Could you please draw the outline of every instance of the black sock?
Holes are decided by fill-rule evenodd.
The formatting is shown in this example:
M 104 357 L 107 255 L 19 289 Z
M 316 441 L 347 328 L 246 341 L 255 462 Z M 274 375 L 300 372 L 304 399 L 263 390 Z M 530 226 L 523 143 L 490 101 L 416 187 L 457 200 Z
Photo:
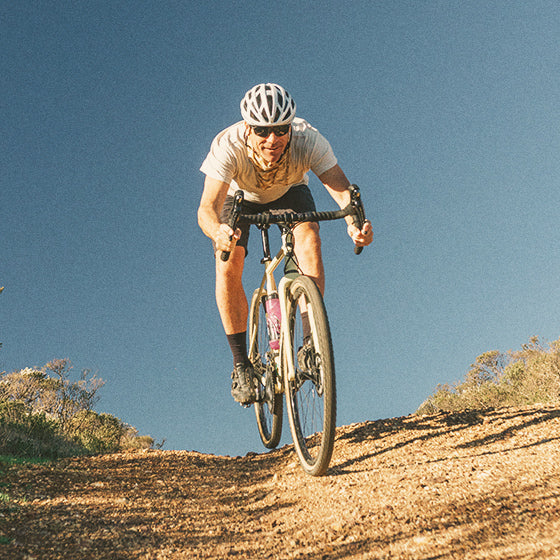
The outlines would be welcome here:
M 226 335 L 232 352 L 234 365 L 240 363 L 244 364 L 248 363 L 247 349 L 246 342 L 246 330 L 244 332 Z

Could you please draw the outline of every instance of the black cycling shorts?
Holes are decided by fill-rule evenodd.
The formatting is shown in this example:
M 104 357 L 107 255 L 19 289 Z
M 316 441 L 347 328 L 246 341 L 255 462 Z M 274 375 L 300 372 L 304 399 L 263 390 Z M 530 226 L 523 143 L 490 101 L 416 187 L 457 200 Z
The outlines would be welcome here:
M 306 184 L 292 186 L 285 195 L 274 201 L 264 204 L 260 204 L 244 201 L 241 208 L 244 212 L 252 214 L 275 210 L 280 211 L 288 211 L 298 213 L 316 211 L 316 206 L 310 190 Z M 237 242 L 237 246 L 242 246 L 245 250 L 245 257 L 248 253 L 247 245 L 248 243 L 250 225 L 242 222 L 237 226 L 241 231 L 241 237 Z M 226 223 L 232 208 L 233 202 L 233 197 L 228 195 L 224 203 L 220 216 L 221 223 Z

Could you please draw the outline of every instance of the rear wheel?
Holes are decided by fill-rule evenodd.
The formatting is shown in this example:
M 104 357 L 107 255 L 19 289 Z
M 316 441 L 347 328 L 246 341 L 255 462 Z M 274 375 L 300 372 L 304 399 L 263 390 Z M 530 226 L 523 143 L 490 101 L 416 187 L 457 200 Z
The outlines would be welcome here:
M 288 302 L 288 318 L 293 354 L 290 358 L 295 367 L 295 379 L 290 380 L 288 368 L 284 367 L 287 409 L 293 438 L 297 454 L 303 469 L 309 474 L 316 476 L 323 475 L 327 470 L 333 451 L 336 426 L 336 396 L 334 362 L 329 325 L 321 293 L 314 282 L 309 277 L 299 276 L 290 284 Z
M 277 447 L 281 438 L 283 409 L 283 395 L 275 391 L 277 372 L 273 352 L 270 347 L 266 321 L 265 308 L 262 300 L 259 296 L 259 290 L 255 290 L 252 298 L 249 317 L 249 341 L 253 341 L 253 336 L 256 336 L 255 344 L 252 345 L 249 358 L 253 364 L 257 389 L 257 401 L 255 405 L 256 418 L 260 436 L 265 447 L 271 449 Z

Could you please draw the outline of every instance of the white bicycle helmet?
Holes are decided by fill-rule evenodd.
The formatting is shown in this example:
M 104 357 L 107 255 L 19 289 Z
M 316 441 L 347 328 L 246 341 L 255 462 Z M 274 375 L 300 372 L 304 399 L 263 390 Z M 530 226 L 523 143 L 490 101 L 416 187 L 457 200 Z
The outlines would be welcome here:
M 270 83 L 256 85 L 246 93 L 240 104 L 242 117 L 250 126 L 276 126 L 291 123 L 295 115 L 296 109 L 296 105 L 290 94 L 282 87 L 276 84 Z

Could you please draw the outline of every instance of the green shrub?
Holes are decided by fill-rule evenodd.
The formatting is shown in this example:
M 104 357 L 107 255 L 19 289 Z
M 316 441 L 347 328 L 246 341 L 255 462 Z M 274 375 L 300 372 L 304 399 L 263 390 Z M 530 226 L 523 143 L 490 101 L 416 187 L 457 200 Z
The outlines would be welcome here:
M 560 403 L 560 339 L 545 346 L 540 343 L 538 337 L 533 337 L 528 344 L 523 345 L 520 351 L 503 353 L 496 351 L 487 352 L 478 357 L 467 373 L 464 381 L 453 385 L 439 385 L 433 394 L 417 409 L 417 414 L 428 414 L 443 411 L 448 412 L 469 409 L 480 409 L 504 406 L 520 406 L 538 403 Z
M 70 433 L 78 444 L 89 453 L 95 454 L 110 453 L 120 450 L 120 442 L 123 435 L 124 429 L 123 423 L 117 418 L 108 414 L 102 413 L 100 414 L 93 411 L 82 411 L 73 418 Z
M 63 455 L 72 454 L 78 450 L 61 436 L 58 422 L 47 417 L 45 413 L 33 413 L 25 403 L 13 401 L 5 401 L 0 404 L 0 453 L 5 454 L 24 457 L 44 457 L 55 458 Z

